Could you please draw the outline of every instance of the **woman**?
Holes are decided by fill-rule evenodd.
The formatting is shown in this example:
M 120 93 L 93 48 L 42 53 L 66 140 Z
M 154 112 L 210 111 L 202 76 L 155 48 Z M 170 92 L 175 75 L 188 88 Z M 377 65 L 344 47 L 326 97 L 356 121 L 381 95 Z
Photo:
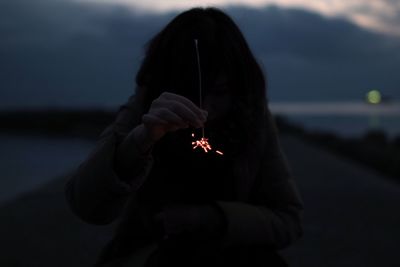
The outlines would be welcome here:
M 66 185 L 66 196 L 73 211 L 84 221 L 94 224 L 109 224 L 119 217 L 120 221 L 113 238 L 101 253 L 96 266 L 222 266 L 230 264 L 237 266 L 286 266 L 285 262 L 275 251 L 286 247 L 302 235 L 302 213 L 303 205 L 279 144 L 275 125 L 268 108 L 266 97 L 266 83 L 262 72 L 239 29 L 228 15 L 215 8 L 195 8 L 180 14 L 149 42 L 144 60 L 136 77 L 137 89 L 127 102 L 119 108 L 115 121 L 103 131 L 94 150 L 77 169 Z M 192 147 L 192 143 L 202 137 L 208 138 L 211 150 Z

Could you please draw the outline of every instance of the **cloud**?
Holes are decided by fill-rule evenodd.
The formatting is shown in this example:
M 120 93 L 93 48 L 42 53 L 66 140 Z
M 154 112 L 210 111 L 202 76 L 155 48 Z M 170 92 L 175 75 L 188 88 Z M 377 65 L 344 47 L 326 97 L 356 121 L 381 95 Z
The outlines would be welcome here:
M 172 12 L 164 14 L 139 14 L 118 6 L 99 6 L 59 0 L 37 0 L 34 4 L 26 0 L 10 0 L 1 2 L 0 53 L 0 104 L 1 108 L 18 107 L 64 106 L 82 107 L 99 106 L 116 106 L 124 102 L 129 94 L 133 93 L 135 74 L 143 56 L 144 46 L 148 39 L 165 25 L 176 13 Z M 345 19 L 324 17 L 316 13 L 298 9 L 289 9 L 271 6 L 259 9 L 240 7 L 232 7 L 223 9 L 239 24 L 255 54 L 268 74 L 269 84 L 269 96 L 272 101 L 313 100 L 354 100 L 363 98 L 366 91 L 372 88 L 378 88 L 388 95 L 400 98 L 398 69 L 400 69 L 399 40 L 394 37 L 381 35 L 364 30 Z
M 80 0 L 84 2 L 109 3 L 121 3 L 134 9 L 138 9 L 149 12 L 162 12 L 186 9 L 195 6 L 216 6 L 221 7 L 233 5 L 245 5 L 251 7 L 261 8 L 267 5 L 276 5 L 287 8 L 298 8 L 305 9 L 325 15 L 330 17 L 335 16 L 342 16 L 352 21 L 360 26 L 370 29 L 390 34 L 400 35 L 400 30 L 398 26 L 400 23 L 400 2 L 397 0 L 380 0 L 376 1 L 366 0 L 320 0 L 316 1 L 302 0 L 187 0 L 183 1 L 179 0 L 145 0 Z

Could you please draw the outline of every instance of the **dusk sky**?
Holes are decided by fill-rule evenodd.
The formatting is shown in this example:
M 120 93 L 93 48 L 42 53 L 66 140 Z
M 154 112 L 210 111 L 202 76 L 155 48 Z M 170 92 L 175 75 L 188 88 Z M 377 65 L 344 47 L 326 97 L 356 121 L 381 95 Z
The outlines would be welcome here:
M 109 0 L 0 0 L 0 109 L 42 108 L 50 106 L 61 107 L 115 107 L 122 104 L 134 91 L 134 78 L 143 56 L 146 42 L 180 11 L 195 6 L 217 6 L 233 18 L 243 32 L 254 54 L 268 77 L 268 93 L 270 101 L 362 101 L 367 91 L 374 89 L 381 90 L 384 95 L 395 100 L 400 100 L 400 74 L 400 28 L 400 1 L 394 0 L 369 1 L 365 0 L 328 0 L 314 1 L 290 0 L 250 1 L 217 1 Z
M 199 0 L 130 0 L 79 0 L 77 1 L 100 3 L 110 4 L 121 3 L 133 9 L 154 12 L 161 12 L 186 9 L 195 6 L 215 6 L 222 7 L 232 5 L 244 5 L 257 8 L 261 8 L 270 5 L 276 5 L 289 8 L 302 8 L 328 16 L 342 16 L 347 18 L 361 26 L 372 29 L 393 34 L 400 35 L 400 27 L 398 27 L 400 20 L 400 1 L 396 0 L 301 0 Z

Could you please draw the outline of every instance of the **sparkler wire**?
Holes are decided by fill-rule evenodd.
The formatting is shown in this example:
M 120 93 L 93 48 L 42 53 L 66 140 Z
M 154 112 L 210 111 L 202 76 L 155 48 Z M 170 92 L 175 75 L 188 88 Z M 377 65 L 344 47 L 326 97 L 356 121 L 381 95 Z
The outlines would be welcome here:
M 194 39 L 196 51 L 197 61 L 198 74 L 199 82 L 199 105 L 202 110 L 202 81 L 201 68 L 199 52 L 198 44 L 198 40 Z M 202 128 L 202 138 L 193 142 L 192 143 L 193 149 L 195 149 L 199 147 L 203 149 L 206 154 L 207 152 L 212 150 L 212 149 L 208 141 L 208 138 L 205 138 L 205 134 L 204 125 Z M 223 155 L 223 152 L 216 150 L 215 152 L 220 155 Z M 194 133 L 192 133 L 192 137 L 195 138 Z
M 198 76 L 199 78 L 199 105 L 202 110 L 202 81 L 201 68 L 199 52 L 198 44 L 198 40 L 196 39 L 195 39 L 195 44 L 197 59 Z M 204 131 L 204 127 L 202 127 L 202 137 L 204 138 L 205 136 Z

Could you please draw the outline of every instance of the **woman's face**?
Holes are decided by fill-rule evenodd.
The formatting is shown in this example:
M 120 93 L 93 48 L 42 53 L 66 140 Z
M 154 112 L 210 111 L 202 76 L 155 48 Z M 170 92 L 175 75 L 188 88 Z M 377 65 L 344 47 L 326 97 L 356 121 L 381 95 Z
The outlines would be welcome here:
M 203 109 L 208 110 L 208 116 L 206 125 L 211 126 L 217 126 L 228 114 L 231 108 L 232 102 L 232 97 L 230 92 L 230 88 L 228 86 L 228 79 L 226 75 L 221 74 L 217 78 L 214 84 L 209 88 L 205 88 L 204 92 L 203 101 Z

